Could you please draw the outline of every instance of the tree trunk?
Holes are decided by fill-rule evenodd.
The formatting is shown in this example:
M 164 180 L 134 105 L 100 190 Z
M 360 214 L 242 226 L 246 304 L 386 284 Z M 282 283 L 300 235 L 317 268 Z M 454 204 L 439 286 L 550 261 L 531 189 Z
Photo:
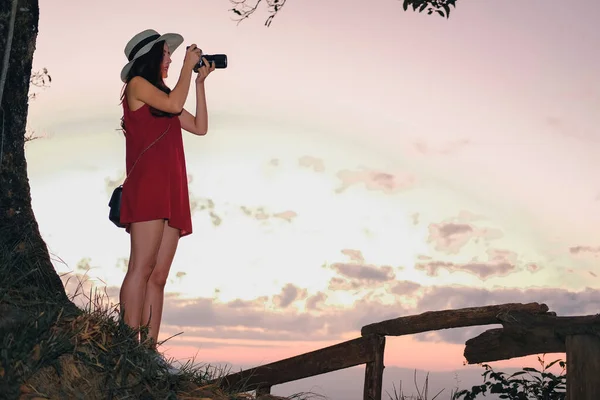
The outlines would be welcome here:
M 70 305 L 61 281 L 52 264 L 47 247 L 40 234 L 37 222 L 32 208 L 24 146 L 24 141 L 28 111 L 28 96 L 33 57 L 38 29 L 39 7 L 37 0 L 18 0 L 8 66 L 4 62 L 4 56 L 8 43 L 13 0 L 2 0 L 0 4 L 0 71 L 7 68 L 0 113 L 0 151 L 2 151 L 0 169 L 0 301 L 7 301 L 17 303 L 22 306 L 53 303 L 64 305 Z M 55 201 L 62 201 L 57 192 Z

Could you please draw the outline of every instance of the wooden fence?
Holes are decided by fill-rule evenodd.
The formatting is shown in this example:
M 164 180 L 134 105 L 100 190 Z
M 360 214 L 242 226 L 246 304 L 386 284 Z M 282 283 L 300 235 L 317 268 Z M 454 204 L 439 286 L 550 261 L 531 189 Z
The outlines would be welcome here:
M 272 386 L 343 369 L 359 365 L 366 364 L 363 396 L 363 400 L 381 400 L 384 363 L 385 336 L 397 336 L 446 329 L 473 326 L 501 324 L 502 328 L 490 329 L 466 342 L 464 356 L 469 364 L 495 361 L 536 354 L 565 352 L 567 360 L 567 400 L 600 400 L 600 315 L 559 317 L 544 304 L 532 303 L 525 304 L 511 303 L 491 306 L 427 312 L 423 314 L 401 317 L 367 325 L 361 329 L 361 337 L 318 350 L 228 375 L 216 381 L 223 388 L 240 391 L 256 391 L 258 395 L 270 393 Z

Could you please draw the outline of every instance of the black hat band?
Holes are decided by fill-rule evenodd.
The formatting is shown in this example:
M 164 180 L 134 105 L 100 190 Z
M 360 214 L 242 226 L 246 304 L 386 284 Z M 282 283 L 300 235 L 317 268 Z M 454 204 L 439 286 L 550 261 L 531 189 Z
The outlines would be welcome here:
M 161 36 L 157 34 L 154 35 L 150 36 L 140 41 L 131 51 L 128 57 L 128 60 L 131 61 L 139 50 L 149 43 L 159 38 Z

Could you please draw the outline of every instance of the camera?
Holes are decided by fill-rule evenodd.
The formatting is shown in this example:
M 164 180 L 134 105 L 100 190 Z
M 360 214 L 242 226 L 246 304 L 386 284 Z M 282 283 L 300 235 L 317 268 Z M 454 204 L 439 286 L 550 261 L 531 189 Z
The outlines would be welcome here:
M 204 58 L 210 63 L 208 64 L 214 63 L 216 69 L 222 69 L 227 68 L 227 56 L 224 54 L 216 54 L 210 55 L 206 54 L 202 54 L 201 58 L 198 63 L 194 66 L 193 71 L 197 73 L 198 69 L 202 67 L 204 63 L 202 58 Z M 186 49 L 190 49 L 188 45 Z
M 193 68 L 194 72 L 198 72 L 198 69 L 202 67 L 204 63 L 202 58 L 205 58 L 209 63 L 210 68 L 210 64 L 214 63 L 216 69 L 222 69 L 227 68 L 227 57 L 225 54 L 221 54 L 205 55 L 203 54 L 199 62 Z

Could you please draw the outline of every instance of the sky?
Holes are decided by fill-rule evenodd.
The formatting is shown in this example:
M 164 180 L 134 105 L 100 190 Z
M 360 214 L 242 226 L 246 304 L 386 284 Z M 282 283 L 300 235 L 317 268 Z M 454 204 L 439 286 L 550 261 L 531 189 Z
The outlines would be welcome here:
M 167 286 L 161 340 L 182 332 L 163 345 L 167 355 L 183 360 L 194 356 L 201 362 L 256 366 L 358 337 L 363 324 L 436 310 L 515 302 L 543 302 L 560 315 L 596 314 L 600 304 L 600 185 L 596 176 L 600 165 L 600 80 L 600 34 L 595 20 L 600 4 L 592 1 L 461 1 L 448 19 L 403 11 L 401 1 L 289 0 L 268 28 L 264 7 L 240 24 L 233 20 L 229 2 L 170 1 L 86 2 L 42 0 L 34 69 L 47 68 L 53 80 L 49 88 L 33 88 L 37 95 L 30 105 L 28 128 L 41 138 L 27 143 L 26 150 L 33 206 L 42 234 L 70 294 L 81 280 L 117 301 L 129 254 L 129 235 L 108 221 L 108 201 L 113 188 L 124 180 L 124 138 L 118 129 L 121 115 L 119 73 L 126 61 L 123 50 L 130 37 L 146 28 L 183 34 L 186 44 L 196 43 L 206 53 L 227 53 L 229 66 L 210 75 L 206 83 L 210 131 L 204 138 L 184 133 L 194 233 L 180 241 Z M 463 366 L 464 342 L 491 326 L 449 330 L 388 339 L 384 363 L 389 367 L 464 374 L 480 373 L 480 366 Z M 182 49 L 175 51 L 167 84 L 175 86 L 184 55 Z M 508 368 L 535 364 L 533 356 L 492 364 Z M 339 388 L 332 380 L 322 391 L 335 400 Z M 195 110 L 193 89 L 185 108 Z

